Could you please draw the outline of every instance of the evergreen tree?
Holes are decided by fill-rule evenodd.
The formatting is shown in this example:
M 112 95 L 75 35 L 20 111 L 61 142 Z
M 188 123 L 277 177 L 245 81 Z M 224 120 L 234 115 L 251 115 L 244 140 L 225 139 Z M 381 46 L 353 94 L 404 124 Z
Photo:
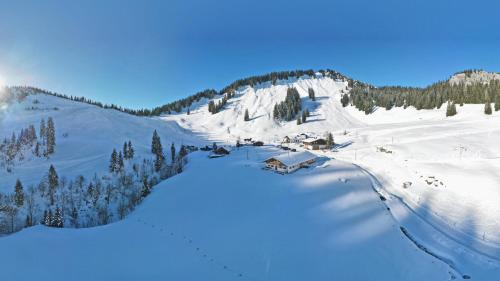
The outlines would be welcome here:
M 215 114 L 215 104 L 213 100 L 211 100 L 210 102 L 209 100 L 208 106 L 208 110 L 210 113 Z
M 448 103 L 446 112 L 446 116 L 448 117 L 453 116 L 457 114 L 456 106 L 455 103 L 449 102 Z
M 49 169 L 48 178 L 48 184 L 50 199 L 50 204 L 53 205 L 54 203 L 54 197 L 56 190 L 56 189 L 59 185 L 59 179 L 55 169 L 53 165 L 51 165 Z
M 305 110 L 306 117 L 310 117 L 310 113 L 308 109 Z
M 498 91 L 495 97 L 495 102 L 494 109 L 495 111 L 499 111 L 500 109 L 500 89 L 499 92 Z
M 47 127 L 47 131 L 46 129 L 47 137 L 46 136 L 47 153 L 48 155 L 53 154 L 55 150 L 55 140 L 56 142 L 55 135 L 55 126 L 52 118 L 50 117 L 48 118 Z
M 117 165 L 117 169 L 115 169 L 119 172 L 122 172 L 124 169 L 124 161 L 123 156 L 121 150 L 118 154 Z
M 34 152 L 35 156 L 39 157 L 41 156 L 40 151 L 40 143 L 38 142 L 36 142 L 35 148 Z
M 164 156 L 160 154 L 156 154 L 156 158 L 154 164 L 156 173 L 157 171 L 158 173 L 161 169 L 163 165 L 164 160 Z
M 26 217 L 25 223 L 25 227 L 29 227 L 33 225 L 32 222 L 32 220 L 28 214 Z
M 42 223 L 43 224 L 47 226 L 51 226 L 52 218 L 52 214 L 50 210 L 49 212 L 46 210 L 45 209 Z
M 15 199 L 15 203 L 17 207 L 22 207 L 24 203 L 24 194 L 23 187 L 19 179 L 17 179 L 15 186 L 15 196 L 14 194 Z
M 152 139 L 152 142 L 151 151 L 153 154 L 157 154 L 161 152 L 161 141 L 159 136 L 156 130 L 155 129 L 153 135 Z
M 151 191 L 151 187 L 147 179 L 147 177 L 144 177 L 142 183 L 142 188 L 141 193 L 142 197 L 145 197 L 149 195 Z
M 348 94 L 343 94 L 341 98 L 341 103 L 343 107 L 345 107 L 349 105 L 349 98 Z
M 176 162 L 175 161 L 176 150 L 175 147 L 174 143 L 172 143 L 171 148 L 171 153 L 172 163 Z
M 331 147 L 334 143 L 333 137 L 332 133 L 329 132 L 327 135 L 326 144 L 327 142 L 327 147 L 330 148 L 331 148 Z
M 309 98 L 313 101 L 315 101 L 315 92 L 312 88 L 308 88 L 308 90 Z
M 129 154 L 128 143 L 126 142 L 124 142 L 122 152 L 123 150 L 123 158 L 125 159 L 129 159 Z
M 273 109 L 273 119 L 279 119 L 279 113 L 277 104 L 276 103 Z
M 128 155 L 129 159 L 135 158 L 134 157 L 135 151 L 130 140 L 128 142 Z
M 305 111 L 303 111 L 302 114 L 302 118 L 301 123 L 306 123 L 307 115 Z
M 53 211 L 49 209 L 45 222 L 45 225 L 49 226 L 53 226 L 54 217 L 52 212 Z
M 187 115 L 190 115 L 190 108 L 188 106 L 187 111 Z
M 179 156 L 181 159 L 185 157 L 188 153 L 187 148 L 186 150 L 186 146 L 182 145 L 181 146 L 181 147 L 179 151 Z
M 297 119 L 297 123 L 296 121 L 297 125 L 301 125 L 302 124 L 301 117 L 302 116 L 298 116 Z
M 245 109 L 244 117 L 244 121 L 249 121 L 250 120 L 249 116 L 248 109 Z
M 42 144 L 45 144 L 46 136 L 46 125 L 45 120 L 43 117 L 40 122 L 40 124 L 39 135 L 42 141 Z
M 491 115 L 492 114 L 492 110 L 490 102 L 486 102 L 485 104 L 484 113 L 488 115 Z
M 118 156 L 116 150 L 117 149 L 113 149 L 113 151 L 111 155 L 109 167 L 109 172 L 113 173 L 116 172 L 116 169 L 118 161 Z
M 64 220 L 62 211 L 63 210 L 58 207 L 57 206 L 55 213 L 53 217 L 52 216 L 51 226 L 55 227 L 62 228 L 64 224 L 63 222 Z

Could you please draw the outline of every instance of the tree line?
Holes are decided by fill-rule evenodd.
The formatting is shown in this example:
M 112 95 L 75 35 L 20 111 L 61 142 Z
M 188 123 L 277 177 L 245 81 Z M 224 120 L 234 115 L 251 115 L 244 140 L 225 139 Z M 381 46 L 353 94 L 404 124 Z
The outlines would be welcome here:
M 485 104 L 485 113 L 487 113 L 491 103 L 495 103 L 496 110 L 500 110 L 500 81 L 493 80 L 488 83 L 472 83 L 468 84 L 462 83 L 452 84 L 446 81 L 436 83 L 424 88 L 391 86 L 377 88 L 365 85 L 355 87 L 350 91 L 350 95 L 342 95 L 341 102 L 344 107 L 350 104 L 367 114 L 371 114 L 377 106 L 389 110 L 395 107 L 401 107 L 405 108 L 412 106 L 419 110 L 440 108 L 443 104 L 448 103 L 452 104 L 447 109 L 447 115 L 453 116 L 453 106 L 467 104 Z
M 140 116 L 158 116 L 164 114 L 170 114 L 174 112 L 180 113 L 186 107 L 188 111 L 192 104 L 199 101 L 203 98 L 212 99 L 218 96 L 224 97 L 227 93 L 232 95 L 228 98 L 234 97 L 234 93 L 241 87 L 248 86 L 253 87 L 259 84 L 270 82 L 274 85 L 280 80 L 297 79 L 304 76 L 317 77 L 317 73 L 322 76 L 337 80 L 347 81 L 350 87 L 357 85 L 367 85 L 359 81 L 354 80 L 334 70 L 328 69 L 315 71 L 313 70 L 301 70 L 273 72 L 267 74 L 249 77 L 237 80 L 219 90 L 207 89 L 185 98 L 150 109 L 145 108 L 141 109 L 133 109 L 125 108 L 115 104 L 105 104 L 88 98 L 82 97 L 71 96 L 50 91 L 35 87 L 25 86 L 16 86 L 8 88 L 8 94 L 3 99 L 8 100 L 12 99 L 16 96 L 19 100 L 28 95 L 40 93 L 79 102 L 90 104 L 101 108 L 112 109 L 133 115 Z M 213 111 L 216 113 L 225 106 L 223 105 Z

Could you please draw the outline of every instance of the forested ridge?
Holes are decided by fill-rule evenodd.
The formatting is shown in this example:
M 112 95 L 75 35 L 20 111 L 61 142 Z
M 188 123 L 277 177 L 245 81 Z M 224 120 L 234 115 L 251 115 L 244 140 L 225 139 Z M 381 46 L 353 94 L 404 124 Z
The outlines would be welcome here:
M 377 87 L 362 85 L 354 86 L 349 95 L 345 94 L 342 98 L 342 104 L 346 107 L 349 103 L 367 114 L 372 113 L 376 107 L 381 107 L 389 110 L 395 107 L 405 107 L 413 106 L 418 110 L 440 108 L 443 104 L 447 103 L 463 105 L 464 104 L 487 104 L 494 103 L 500 105 L 500 80 L 493 80 L 488 83 L 466 83 L 462 82 L 453 84 L 448 81 L 441 81 L 424 88 L 395 86 Z M 468 75 L 474 70 L 462 72 Z
M 320 75 L 334 79 L 347 81 L 351 87 L 357 85 L 365 85 L 364 83 L 352 79 L 334 70 L 327 69 L 318 71 L 310 70 L 303 70 L 272 72 L 267 74 L 249 77 L 237 80 L 219 90 L 207 89 L 182 99 L 149 109 L 133 109 L 125 108 L 115 104 L 107 104 L 84 97 L 71 96 L 42 89 L 36 87 L 24 86 L 17 86 L 11 87 L 9 93 L 17 93 L 17 98 L 31 94 L 35 94 L 40 93 L 89 104 L 103 108 L 117 110 L 126 113 L 138 116 L 157 116 L 164 114 L 179 113 L 184 109 L 189 110 L 193 103 L 197 102 L 204 98 L 208 99 L 212 99 L 216 97 L 221 97 L 226 101 L 234 96 L 235 91 L 242 87 L 249 86 L 254 87 L 260 84 L 270 82 L 275 85 L 278 81 L 292 79 L 297 79 L 304 76 L 314 77 L 319 73 Z M 224 100 L 220 107 L 212 111 L 215 113 L 222 109 L 225 104 Z

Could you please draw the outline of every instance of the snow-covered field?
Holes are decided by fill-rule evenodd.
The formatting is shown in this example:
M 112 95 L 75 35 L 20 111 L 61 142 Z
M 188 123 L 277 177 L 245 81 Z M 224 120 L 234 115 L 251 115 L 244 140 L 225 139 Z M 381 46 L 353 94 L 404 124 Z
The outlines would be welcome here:
M 0 251 L 8 253 L 0 258 L 0 264 L 9 280 L 332 280 L 446 280 L 471 276 L 473 280 L 497 280 L 500 275 L 500 175 L 500 112 L 485 116 L 482 105 L 457 106 L 458 116 L 445 118 L 445 109 L 421 110 L 396 108 L 390 111 L 379 109 L 369 116 L 351 107 L 343 108 L 340 103 L 341 91 L 346 91 L 347 83 L 326 78 L 310 79 L 305 78 L 241 89 L 222 111 L 214 115 L 209 113 L 205 101 L 191 107 L 190 112 L 154 118 L 138 118 L 114 111 L 45 96 L 31 96 L 24 102 L 8 108 L 0 118 L 0 136 L 9 136 L 14 129 L 38 123 L 41 117 L 51 116 L 55 119 L 57 134 L 56 154 L 50 158 L 61 174 L 69 177 L 81 174 L 89 175 L 107 168 L 110 152 L 130 139 L 140 155 L 149 156 L 152 130 L 157 129 L 163 141 L 190 144 L 205 144 L 214 140 L 234 144 L 238 138 L 252 138 L 277 145 L 283 137 L 306 133 L 317 137 L 332 131 L 337 145 L 335 150 L 316 152 L 326 158 L 315 167 L 284 176 L 260 169 L 264 158 L 278 152 L 273 148 L 244 148 L 224 158 L 209 159 L 201 152 L 190 155 L 190 163 L 184 173 L 162 182 L 137 210 L 123 221 L 91 229 L 55 229 L 37 226 L 0 239 Z M 297 87 L 304 107 L 312 113 L 307 123 L 297 126 L 295 122 L 277 123 L 272 118 L 273 105 L 284 100 L 288 86 Z M 36 183 L 48 168 L 48 160 L 32 159 L 10 173 L 0 170 L 0 190 L 11 189 L 19 176 L 28 183 Z M 24 108 L 32 103 L 37 98 L 46 110 L 29 111 Z M 315 89 L 316 101 L 309 100 L 308 87 Z M 250 122 L 243 119 L 246 108 L 250 114 Z M 64 266 L 52 266 L 59 259 L 64 260 Z M 383 203 L 372 186 L 387 199 Z
M 105 226 L 87 229 L 53 229 L 41 226 L 26 229 L 19 233 L 0 239 L 0 248 L 5 255 L 0 256 L 3 280 L 275 280 L 450 280 L 449 267 L 435 258 L 423 252 L 402 235 L 398 224 L 371 187 L 370 179 L 352 164 L 334 160 L 325 160 L 317 166 L 285 176 L 262 169 L 261 160 L 275 153 L 275 149 L 267 148 L 261 149 L 243 148 L 227 157 L 210 159 L 202 152 L 193 154 L 185 172 L 160 184 L 138 209 L 125 220 Z

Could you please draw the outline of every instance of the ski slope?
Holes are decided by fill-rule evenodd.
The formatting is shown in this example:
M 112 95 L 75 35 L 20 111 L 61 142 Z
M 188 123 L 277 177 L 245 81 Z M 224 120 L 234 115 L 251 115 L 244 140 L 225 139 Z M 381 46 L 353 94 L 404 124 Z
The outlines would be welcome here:
M 22 128 L 32 125 L 38 130 L 41 119 L 50 117 L 54 119 L 56 131 L 56 152 L 49 159 L 33 157 L 16 164 L 12 172 L 8 173 L 5 169 L 0 169 L 0 191 L 7 193 L 13 192 L 15 182 L 18 178 L 22 180 L 24 186 L 37 185 L 48 170 L 50 165 L 53 164 L 60 176 L 69 179 L 82 175 L 88 178 L 96 174 L 100 175 L 107 172 L 110 156 L 113 149 L 121 150 L 124 142 L 131 140 L 138 158 L 147 157 L 151 158 L 150 148 L 152 132 L 156 129 L 165 145 L 174 142 L 178 147 L 182 144 L 199 144 L 199 139 L 190 132 L 183 129 L 174 122 L 166 122 L 155 118 L 137 117 L 114 110 L 101 108 L 91 105 L 42 94 L 29 95 L 24 101 L 4 104 L 0 112 L 0 140 L 5 137 L 10 138 L 13 132 L 19 133 Z
M 371 181 L 363 172 L 351 164 L 335 160 L 324 159 L 316 166 L 285 176 L 262 169 L 262 160 L 278 152 L 273 148 L 243 148 L 224 158 L 209 159 L 204 151 L 191 154 L 190 161 L 185 172 L 159 184 L 141 206 L 125 220 L 105 226 L 86 229 L 56 229 L 37 226 L 0 239 L 0 249 L 9 255 L 1 255 L 2 278 L 14 281 L 31 280 L 251 280 L 449 280 L 454 272 L 444 263 L 420 250 L 402 234 L 397 223 L 378 196 L 371 188 Z

